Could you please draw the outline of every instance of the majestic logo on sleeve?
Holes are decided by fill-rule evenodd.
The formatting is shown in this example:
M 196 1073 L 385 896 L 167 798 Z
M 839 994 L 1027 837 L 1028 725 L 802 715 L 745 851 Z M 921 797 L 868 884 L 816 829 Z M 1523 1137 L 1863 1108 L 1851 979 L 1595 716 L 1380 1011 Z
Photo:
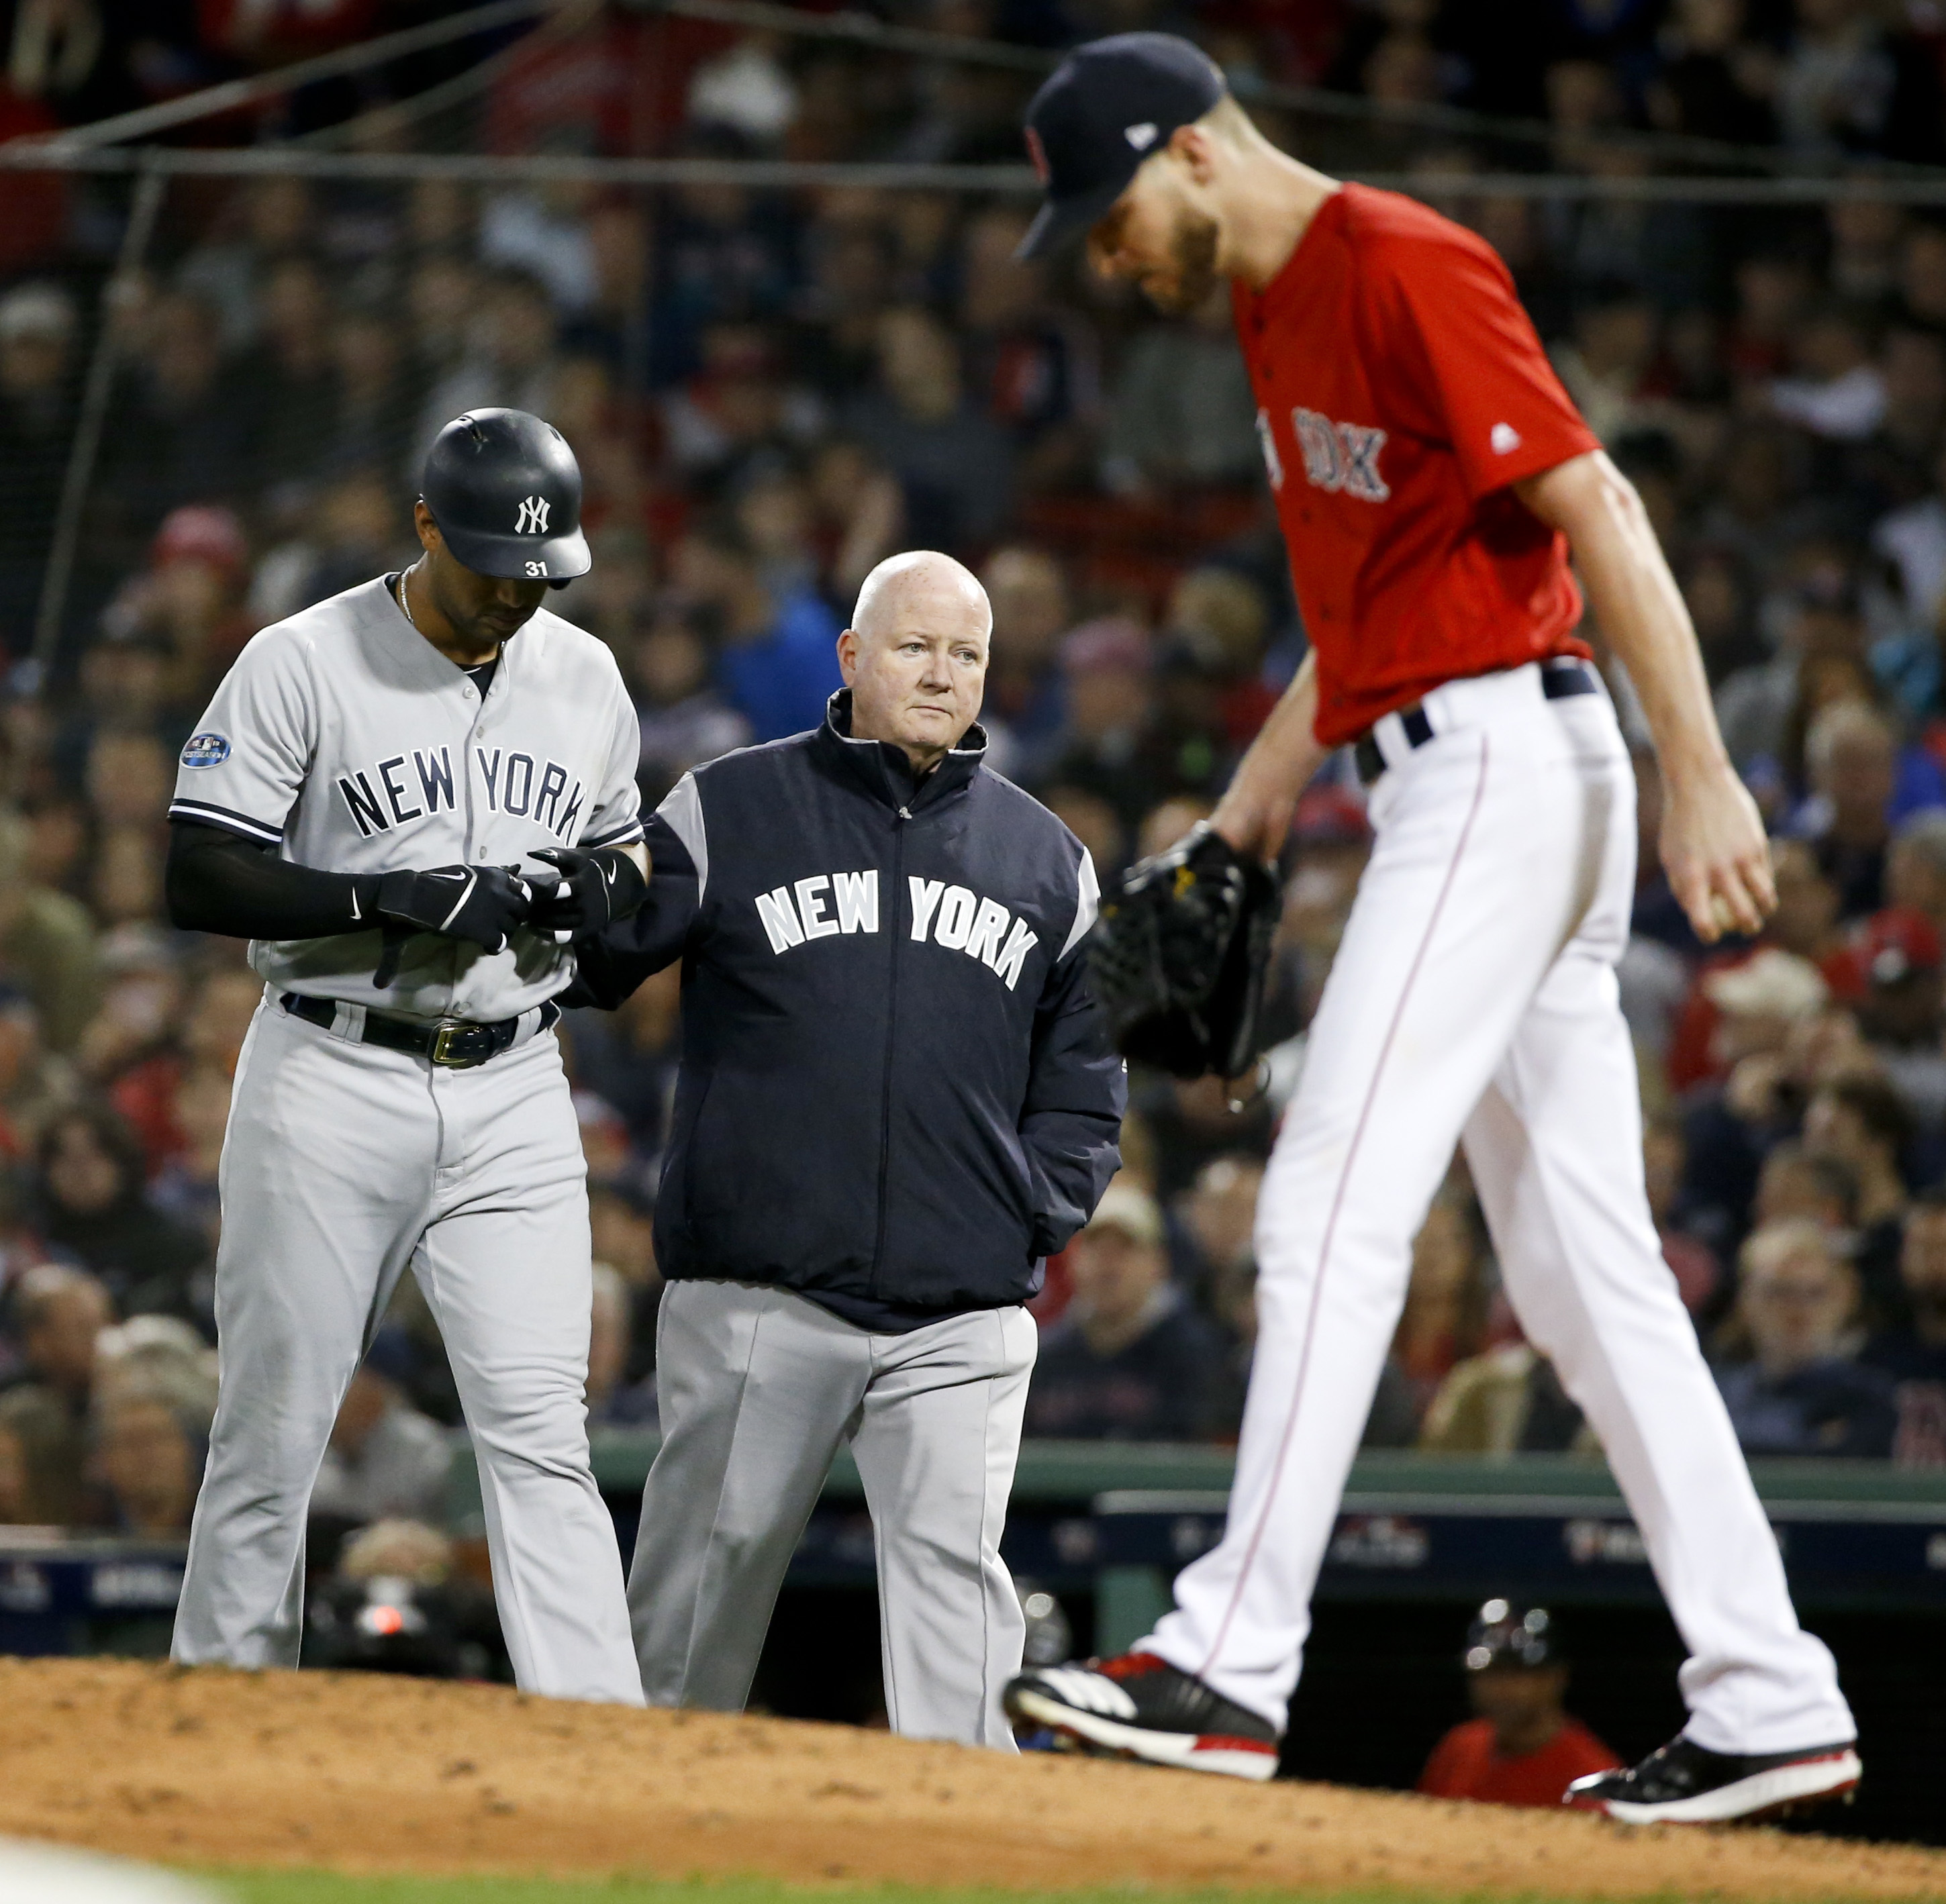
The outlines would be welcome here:
M 1378 458 L 1388 437 L 1385 430 L 1346 423 L 1336 423 L 1314 412 L 1298 406 L 1291 412 L 1293 427 L 1302 456 L 1307 480 L 1314 486 L 1332 493 L 1341 492 L 1365 501 L 1382 504 L 1392 494 L 1379 471 Z
M 520 505 L 514 527 L 516 533 L 541 535 L 546 533 L 550 505 L 546 499 L 529 495 Z

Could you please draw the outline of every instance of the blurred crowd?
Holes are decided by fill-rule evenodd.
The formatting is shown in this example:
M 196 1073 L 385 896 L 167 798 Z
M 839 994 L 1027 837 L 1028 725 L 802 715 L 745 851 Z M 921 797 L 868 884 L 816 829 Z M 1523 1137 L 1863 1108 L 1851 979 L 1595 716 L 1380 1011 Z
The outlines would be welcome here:
M 160 881 L 174 759 L 222 671 L 258 628 L 407 560 L 416 462 L 439 424 L 471 405 L 517 404 L 556 421 L 582 461 L 595 569 L 549 603 L 612 646 L 640 710 L 645 801 L 701 760 L 814 723 L 837 677 L 831 649 L 863 574 L 894 548 L 941 545 L 976 566 L 994 604 L 989 757 L 1068 822 L 1107 878 L 1200 818 L 1304 651 L 1225 307 L 1167 326 L 1073 265 L 1017 265 L 1022 202 L 919 192 L 310 184 L 176 181 L 142 270 L 102 315 L 114 187 L 76 187 L 39 245 L 0 273 L 0 1519 L 172 1536 L 185 1527 L 213 1403 L 218 1167 L 232 1075 L 260 990 L 238 944 L 174 931 Z M 1781 910 L 1759 941 L 1703 948 L 1656 865 L 1659 782 L 1623 677 L 1610 673 L 1638 746 L 1642 866 L 1621 995 L 1642 1059 L 1646 1180 L 1669 1263 L 1750 1453 L 1946 1461 L 1946 224 L 1867 198 L 1787 211 L 1534 202 L 1484 193 L 1441 202 L 1505 256 L 1569 389 L 1645 497 L 1694 617 L 1729 746 L 1772 825 Z M 1937 156 L 1940 45 L 1928 14 L 1852 0 L 1524 2 L 1534 29 L 1504 60 L 1481 54 L 1481 9 L 1411 0 L 1368 5 L 941 5 L 925 20 L 958 31 L 1186 28 L 1237 70 L 1548 118 L 1547 164 L 1611 171 L 1649 162 L 1601 135 L 1630 125 L 1865 157 Z M 1265 1082 L 1238 1108 L 1219 1085 L 1137 1076 L 1121 1175 L 1090 1227 L 1049 1270 L 1030 1433 L 1120 1440 L 1234 1437 L 1251 1353 L 1255 1202 L 1370 841 L 1361 795 L 1341 762 L 1305 796 L 1293 834 Z M 665 143 L 699 155 L 1011 158 L 1018 77 L 727 32 L 694 46 Z M 1367 1434 L 1373 1446 L 1595 1453 L 1580 1413 L 1510 1314 L 1461 1161 L 1416 1244 L 1410 1294 Z M 564 1028 L 590 1168 L 598 1268 L 589 1407 L 598 1426 L 653 1425 L 656 1269 L 650 1226 L 680 1005 L 673 972 L 613 1015 L 576 1014 Z M 338 1528 L 441 1523 L 456 1400 L 435 1328 L 408 1282 L 344 1406 L 317 1503 Z M 113 369 L 61 642 L 32 664 L 35 616 L 87 369 Z M 1308 156 L 1463 177 L 1536 156 L 1388 130 L 1324 133 L 1274 114 L 1277 135 Z M 450 1565 L 405 1537 L 400 1572 Z

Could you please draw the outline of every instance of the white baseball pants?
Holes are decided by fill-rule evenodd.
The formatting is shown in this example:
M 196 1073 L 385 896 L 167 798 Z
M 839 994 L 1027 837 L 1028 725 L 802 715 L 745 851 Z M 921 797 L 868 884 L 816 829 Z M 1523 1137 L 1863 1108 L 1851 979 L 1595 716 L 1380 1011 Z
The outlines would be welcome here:
M 683 1280 L 667 1285 L 658 1317 L 658 1399 L 663 1442 L 647 1481 L 629 1589 L 644 1688 L 652 1704 L 743 1709 L 786 1569 L 839 1446 L 849 1443 L 866 1490 L 877 1556 L 885 1697 L 891 1729 L 909 1736 L 1015 1750 L 999 1696 L 1021 1664 L 1025 1622 L 999 1550 L 1037 1341 L 1033 1319 L 1020 1307 L 968 1313 L 899 1335 L 856 1328 L 789 1291 L 732 1283 Z
M 422 1058 L 357 1043 L 290 1016 L 267 997 L 243 1046 L 220 1168 L 223 1227 L 216 1273 L 221 1390 L 171 1649 L 177 1661 L 254 1668 L 297 1665 L 301 1634 L 304 1526 L 310 1496 L 343 1394 L 409 1263 L 440 1325 L 478 1458 L 497 1605 L 519 1686 L 551 1696 L 641 1704 L 614 1528 L 591 1476 L 584 1399 L 592 1304 L 584 1159 L 556 1038 L 545 1032 L 471 1070 L 437 1067 Z
M 1309 1627 L 1308 1602 L 1408 1280 L 1410 1245 L 1462 1137 L 1517 1316 L 1598 1432 L 1690 1655 L 1680 1676 L 1692 1739 L 1709 1750 L 1757 1754 L 1849 1740 L 1855 1731 L 1827 1649 L 1797 1626 L 1777 1547 L 1655 1235 L 1643 1190 L 1637 1079 L 1614 969 L 1627 939 L 1636 852 L 1632 771 L 1605 695 L 1546 700 L 1537 666 L 1445 685 L 1424 702 L 1435 737 L 1413 750 L 1392 715 L 1375 736 L 1390 767 L 1373 790 L 1374 848 L 1310 1034 L 1303 1072 L 1268 1170 L 1257 1217 L 1259 1332 L 1225 1539 L 1178 1578 L 1175 1607 L 1142 1646 L 1283 1727 Z

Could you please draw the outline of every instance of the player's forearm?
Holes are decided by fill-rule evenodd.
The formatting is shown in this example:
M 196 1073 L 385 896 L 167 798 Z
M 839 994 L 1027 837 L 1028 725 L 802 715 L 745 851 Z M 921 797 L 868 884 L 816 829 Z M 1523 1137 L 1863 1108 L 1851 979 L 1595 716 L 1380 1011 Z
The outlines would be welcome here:
M 1317 695 L 1314 652 L 1306 656 L 1298 671 L 1244 756 L 1212 816 L 1213 827 L 1240 851 L 1255 851 L 1271 857 L 1280 848 L 1297 800 L 1326 757 L 1314 735 Z
M 171 923 L 181 929 L 264 940 L 302 940 L 364 930 L 376 924 L 379 875 L 335 873 L 283 862 L 272 851 L 218 829 L 173 821 L 165 874 L 165 895 Z
M 1691 619 L 1654 530 L 1634 488 L 1604 454 L 1576 458 L 1518 486 L 1523 498 L 1540 519 L 1567 532 L 1589 602 L 1602 634 L 1624 664 L 1648 721 L 1664 774 L 1673 785 L 1722 774 L 1729 767 Z

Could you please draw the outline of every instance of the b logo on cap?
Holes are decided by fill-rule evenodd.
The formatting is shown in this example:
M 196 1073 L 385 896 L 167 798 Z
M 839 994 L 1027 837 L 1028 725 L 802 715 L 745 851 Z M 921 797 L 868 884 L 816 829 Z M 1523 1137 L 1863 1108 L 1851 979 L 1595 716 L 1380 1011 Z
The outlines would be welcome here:
M 1029 125 L 1024 128 L 1024 137 L 1030 158 L 1040 184 L 1044 187 L 1049 184 L 1051 175 L 1050 168 L 1039 135 L 1034 127 Z
M 1138 152 L 1145 151 L 1156 140 L 1159 129 L 1155 123 L 1145 122 L 1126 128 L 1124 135 L 1129 143 Z

